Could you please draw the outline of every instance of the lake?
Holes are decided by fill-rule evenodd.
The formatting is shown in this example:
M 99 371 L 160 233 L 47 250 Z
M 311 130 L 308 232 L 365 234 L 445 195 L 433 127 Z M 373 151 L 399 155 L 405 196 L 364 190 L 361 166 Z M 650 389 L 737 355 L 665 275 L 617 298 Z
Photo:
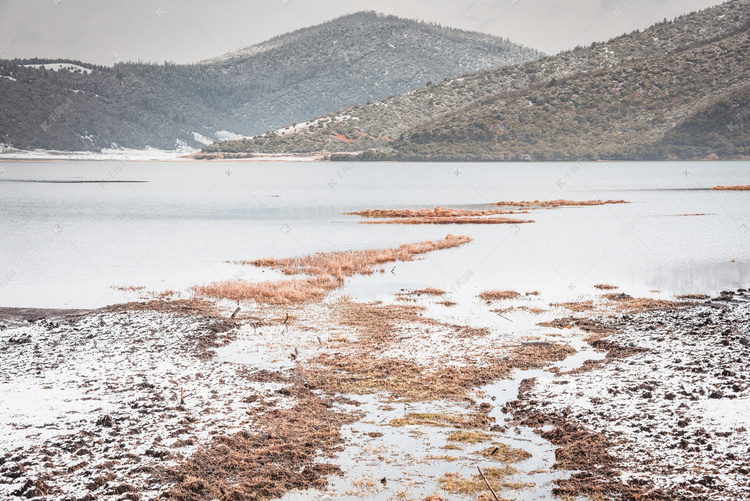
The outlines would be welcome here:
M 231 264 L 235 260 L 304 255 L 320 251 L 378 248 L 459 234 L 469 235 L 475 240 L 464 247 L 431 253 L 421 260 L 389 266 L 386 274 L 350 278 L 342 292 L 368 300 L 405 289 L 431 286 L 449 290 L 455 301 L 467 301 L 487 288 L 538 291 L 553 301 L 574 299 L 595 292 L 592 285 L 606 281 L 631 294 L 665 297 L 686 293 L 710 293 L 750 286 L 750 192 L 710 191 L 711 186 L 750 184 L 750 162 L 652 163 L 382 164 L 233 162 L 6 162 L 0 163 L 0 306 L 93 308 L 132 299 L 135 293 L 119 290 L 124 287 L 143 287 L 151 291 L 185 291 L 192 285 L 232 279 L 260 280 L 277 277 L 277 273 Z M 492 208 L 493 201 L 625 199 L 630 204 L 537 210 L 524 217 L 537 222 L 523 225 L 359 225 L 360 218 L 342 213 L 373 208 Z

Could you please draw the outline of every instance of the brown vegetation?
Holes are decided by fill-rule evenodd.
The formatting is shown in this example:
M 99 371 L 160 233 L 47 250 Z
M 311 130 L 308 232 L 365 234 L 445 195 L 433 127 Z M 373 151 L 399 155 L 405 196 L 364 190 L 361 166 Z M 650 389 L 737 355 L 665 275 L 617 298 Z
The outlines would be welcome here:
M 429 287 L 422 289 L 418 289 L 404 293 L 404 295 L 414 295 L 419 296 L 423 295 L 434 296 L 441 296 L 447 294 L 444 290 L 431 287 Z
M 521 296 L 518 292 L 510 290 L 503 291 L 497 290 L 491 290 L 489 291 L 484 291 L 478 295 L 479 298 L 487 301 L 491 301 L 504 300 L 515 299 Z
M 272 304 L 296 303 L 322 299 L 326 293 L 343 285 L 346 278 L 358 274 L 366 275 L 373 274 L 376 266 L 399 261 L 413 261 L 416 256 L 436 250 L 452 248 L 471 242 L 471 237 L 448 235 L 444 240 L 405 244 L 396 248 L 373 250 L 323 252 L 303 257 L 278 259 L 270 258 L 251 261 L 242 261 L 238 263 L 280 270 L 285 275 L 305 275 L 305 277 L 276 281 L 263 282 L 229 281 L 194 287 L 193 291 L 202 296 L 240 300 L 252 300 L 259 303 Z
M 390 421 L 388 425 L 396 427 L 419 425 L 423 425 L 441 427 L 449 427 L 462 428 L 473 427 L 477 421 L 468 416 L 453 414 L 425 413 L 410 413 L 401 418 L 397 418 Z M 479 420 L 484 422 L 484 419 Z
M 507 444 L 501 443 L 493 443 L 491 446 L 482 450 L 481 450 L 474 453 L 500 462 L 507 463 L 513 463 L 523 461 L 532 457 L 530 453 L 522 449 L 513 448 Z
M 416 217 L 412 218 L 395 218 L 397 219 L 370 220 L 360 221 L 360 224 L 405 224 L 409 225 L 428 224 L 521 224 L 533 223 L 536 221 L 501 217 L 489 217 L 485 218 L 471 217 Z
M 711 190 L 724 191 L 750 191 L 750 185 L 730 185 L 728 186 L 716 186 L 711 188 Z
M 341 472 L 337 466 L 315 462 L 320 451 L 329 451 L 342 442 L 339 430 L 342 425 L 352 421 L 353 417 L 332 411 L 332 401 L 316 395 L 306 387 L 305 381 L 296 374 L 291 386 L 285 389 L 286 393 L 294 396 L 298 403 L 291 409 L 273 409 L 259 416 L 254 432 L 241 431 L 232 435 L 219 436 L 195 453 L 189 461 L 178 466 L 170 472 L 176 484 L 164 497 L 182 501 L 196 501 L 206 499 L 236 500 L 243 499 L 268 499 L 282 496 L 285 492 L 293 489 L 326 488 L 325 476 Z
M 341 313 L 341 325 L 358 330 L 359 337 L 356 343 L 346 344 L 329 353 L 319 355 L 314 360 L 320 366 L 306 368 L 306 376 L 312 388 L 322 389 L 329 393 L 369 393 L 381 391 L 388 392 L 392 398 L 414 400 L 464 399 L 472 389 L 505 377 L 515 368 L 526 369 L 542 367 L 550 361 L 559 361 L 576 352 L 569 345 L 553 343 L 531 343 L 509 346 L 506 351 L 483 356 L 482 365 L 470 364 L 463 366 L 421 365 L 416 362 L 383 357 L 382 353 L 392 345 L 405 342 L 396 324 L 417 324 L 454 330 L 456 336 L 486 336 L 486 330 L 454 326 L 419 316 L 422 308 L 400 305 L 383 305 L 351 303 L 336 307 Z
M 595 288 L 599 290 L 614 290 L 619 288 L 616 286 L 604 283 L 598 283 L 600 284 L 595 284 L 594 287 Z
M 581 312 L 594 310 L 595 308 L 594 302 L 590 300 L 585 301 L 577 301 L 562 303 L 553 303 L 549 306 L 556 307 L 561 307 L 576 312 Z
M 679 295 L 678 294 L 677 299 L 684 300 L 702 300 L 709 299 L 709 296 L 704 294 L 682 294 L 684 295 Z
M 443 489 L 454 494 L 476 494 L 488 491 L 487 485 L 480 474 L 476 474 L 469 477 L 465 477 L 453 472 L 444 474 L 438 481 L 438 485 Z M 484 476 L 496 492 L 510 488 L 514 489 L 520 487 L 515 483 L 506 482 L 507 477 L 515 475 L 519 472 L 515 468 L 506 465 L 504 468 L 489 468 L 483 469 Z
M 345 215 L 358 215 L 362 217 L 373 218 L 421 218 L 472 217 L 515 214 L 519 212 L 498 209 L 492 210 L 479 210 L 451 209 L 440 207 L 433 209 L 405 210 L 369 209 L 357 212 L 345 213 Z M 525 211 L 521 213 L 529 213 Z
M 632 313 L 633 312 L 640 312 L 671 309 L 677 307 L 682 306 L 686 303 L 681 303 L 665 300 L 660 300 L 648 298 L 635 298 L 629 295 L 622 293 L 610 293 L 603 296 L 606 299 L 615 303 L 616 310 Z
M 529 209 L 549 208 L 578 206 L 595 206 L 615 204 L 626 204 L 630 202 L 622 200 L 608 200 L 604 201 L 600 200 L 582 201 L 576 201 L 557 199 L 559 200 L 543 201 L 520 201 L 522 202 L 503 201 L 492 204 L 494 205 L 506 207 L 513 207 Z

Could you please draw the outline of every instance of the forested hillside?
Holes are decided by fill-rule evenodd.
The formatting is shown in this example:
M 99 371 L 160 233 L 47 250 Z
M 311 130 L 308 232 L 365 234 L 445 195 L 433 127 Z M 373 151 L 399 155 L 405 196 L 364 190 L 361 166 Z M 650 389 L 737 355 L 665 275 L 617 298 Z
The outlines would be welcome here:
M 0 61 L 0 142 L 24 149 L 98 150 L 116 145 L 133 148 L 154 147 L 170 150 L 178 144 L 197 146 L 236 135 L 254 135 L 347 106 L 366 102 L 420 87 L 430 80 L 436 81 L 466 73 L 540 58 L 541 53 L 497 37 L 365 12 L 340 18 L 322 25 L 303 29 L 215 59 L 192 65 L 121 63 L 111 67 L 93 66 L 77 61 L 26 60 Z M 40 68 L 39 63 L 75 64 L 85 70 Z
M 711 130 L 714 144 L 724 144 L 722 151 L 693 142 L 707 136 L 695 131 L 706 126 L 719 113 L 710 111 L 720 102 L 732 113 L 741 113 L 744 94 L 738 91 L 748 83 L 746 58 L 750 0 L 735 0 L 610 40 L 535 61 L 450 79 L 364 106 L 354 106 L 309 122 L 291 134 L 287 131 L 212 145 L 205 151 L 296 152 L 353 152 L 373 149 L 359 157 L 363 159 L 431 159 L 516 160 L 527 155 L 537 159 L 658 158 L 719 154 L 726 156 L 742 155 L 745 129 L 732 132 L 726 127 Z M 691 125 L 697 119 L 702 126 Z

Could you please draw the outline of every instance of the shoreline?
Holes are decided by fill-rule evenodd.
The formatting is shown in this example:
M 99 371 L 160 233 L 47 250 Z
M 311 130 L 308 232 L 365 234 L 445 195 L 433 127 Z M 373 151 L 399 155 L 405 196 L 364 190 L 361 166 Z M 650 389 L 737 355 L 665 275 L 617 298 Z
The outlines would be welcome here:
M 680 500 L 681 486 L 664 462 L 642 462 L 616 432 L 617 405 L 648 406 L 651 417 L 634 419 L 627 430 L 656 429 L 637 451 L 644 457 L 666 448 L 646 449 L 678 420 L 672 414 L 681 402 L 721 402 L 709 391 L 670 398 L 667 390 L 700 376 L 693 369 L 690 342 L 708 343 L 719 357 L 749 348 L 739 330 L 750 313 L 746 290 L 683 302 L 645 301 L 614 293 L 592 306 L 588 301 L 553 306 L 537 295 L 504 295 L 479 303 L 488 314 L 512 320 L 489 329 L 471 326 L 449 315 L 439 316 L 441 296 L 430 289 L 395 298 L 392 303 L 357 303 L 335 296 L 323 302 L 282 305 L 233 304 L 200 300 L 154 300 L 89 310 L 0 308 L 0 359 L 8 371 L 0 383 L 6 397 L 4 409 L 0 493 L 19 498 L 40 495 L 56 500 L 87 495 L 108 499 L 198 499 L 257 494 L 288 499 L 358 494 L 384 500 L 401 492 L 408 499 L 471 499 L 485 489 L 475 477 L 479 465 L 505 499 L 549 499 L 550 494 L 591 495 L 602 487 L 638 495 L 661 492 Z M 722 460 L 744 465 L 748 455 L 731 447 L 733 437 L 688 408 L 684 451 L 676 438 L 683 465 L 726 449 Z M 741 500 L 750 488 L 709 472 L 694 477 L 700 493 L 723 492 Z M 615 388 L 656 368 L 661 371 L 653 388 L 610 394 L 600 388 Z M 730 402 L 748 402 L 746 383 L 724 392 Z M 669 324 L 687 319 L 694 323 L 685 334 L 668 336 Z M 704 427 L 713 438 L 694 451 L 692 431 Z M 715 365 L 732 373 L 728 379 L 746 381 L 745 367 Z M 602 402 L 582 406 L 577 390 L 596 396 Z M 263 479 L 284 477 L 284 489 Z M 729 330 L 738 334 L 712 336 Z M 237 470 L 225 461 L 244 466 Z
M 374 161 L 344 160 L 330 160 L 331 152 L 308 153 L 250 154 L 254 156 L 245 157 L 240 154 L 236 157 L 226 157 L 221 153 L 202 153 L 198 151 L 186 153 L 157 150 L 116 150 L 112 153 L 105 154 L 80 151 L 71 152 L 12 150 L 8 152 L 0 152 L 0 164 L 4 162 L 43 162 L 64 161 L 110 162 L 114 161 L 127 162 L 266 162 L 270 163 L 277 162 L 355 162 L 362 165 L 384 163 L 431 163 L 443 164 L 454 163 L 489 164 L 493 163 L 504 164 L 558 164 L 575 162 L 584 163 L 696 163 L 719 162 L 750 162 L 750 157 L 745 158 L 680 160 L 676 159 L 656 160 L 585 160 L 531 161 L 519 160 L 507 161 L 493 160 L 471 161 L 431 160 L 398 161 L 394 160 Z M 353 156 L 364 152 L 353 152 Z M 200 156 L 207 158 L 196 158 Z

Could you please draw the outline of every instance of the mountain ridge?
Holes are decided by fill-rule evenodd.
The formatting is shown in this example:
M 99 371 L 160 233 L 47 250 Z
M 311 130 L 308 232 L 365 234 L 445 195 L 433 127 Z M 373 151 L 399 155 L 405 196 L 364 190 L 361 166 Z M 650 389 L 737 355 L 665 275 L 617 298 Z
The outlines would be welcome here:
M 325 130 L 315 129 L 302 130 L 291 136 L 266 135 L 255 138 L 215 144 L 204 149 L 208 152 L 311 152 L 323 150 L 330 152 L 351 152 L 375 149 L 385 154 L 394 153 L 400 137 L 415 129 L 458 113 L 464 113 L 511 92 L 525 92 L 557 80 L 598 71 L 606 71 L 631 61 L 665 56 L 705 45 L 748 29 L 750 18 L 750 2 L 746 0 L 733 0 L 720 5 L 681 16 L 672 21 L 663 21 L 644 30 L 640 30 L 603 42 L 529 62 L 474 74 L 418 89 L 409 93 L 390 97 L 368 106 L 353 107 L 345 111 L 351 120 L 330 120 L 333 115 L 344 115 L 342 111 L 324 116 L 318 120 L 327 123 Z M 386 154 L 384 158 L 395 158 Z
M 541 53 L 500 38 L 365 12 L 347 16 L 272 39 L 258 52 L 257 45 L 221 59 L 189 65 L 136 63 L 119 63 L 111 68 L 80 63 L 93 70 L 87 74 L 62 71 L 47 71 L 27 67 L 31 60 L 0 61 L 0 80 L 0 92 L 5 98 L 0 104 L 0 142 L 24 149 L 98 150 L 116 145 L 128 148 L 153 147 L 170 150 L 177 144 L 199 148 L 202 140 L 215 141 L 226 131 L 244 136 L 256 134 L 352 104 L 362 103 L 418 87 L 429 80 L 541 57 Z

